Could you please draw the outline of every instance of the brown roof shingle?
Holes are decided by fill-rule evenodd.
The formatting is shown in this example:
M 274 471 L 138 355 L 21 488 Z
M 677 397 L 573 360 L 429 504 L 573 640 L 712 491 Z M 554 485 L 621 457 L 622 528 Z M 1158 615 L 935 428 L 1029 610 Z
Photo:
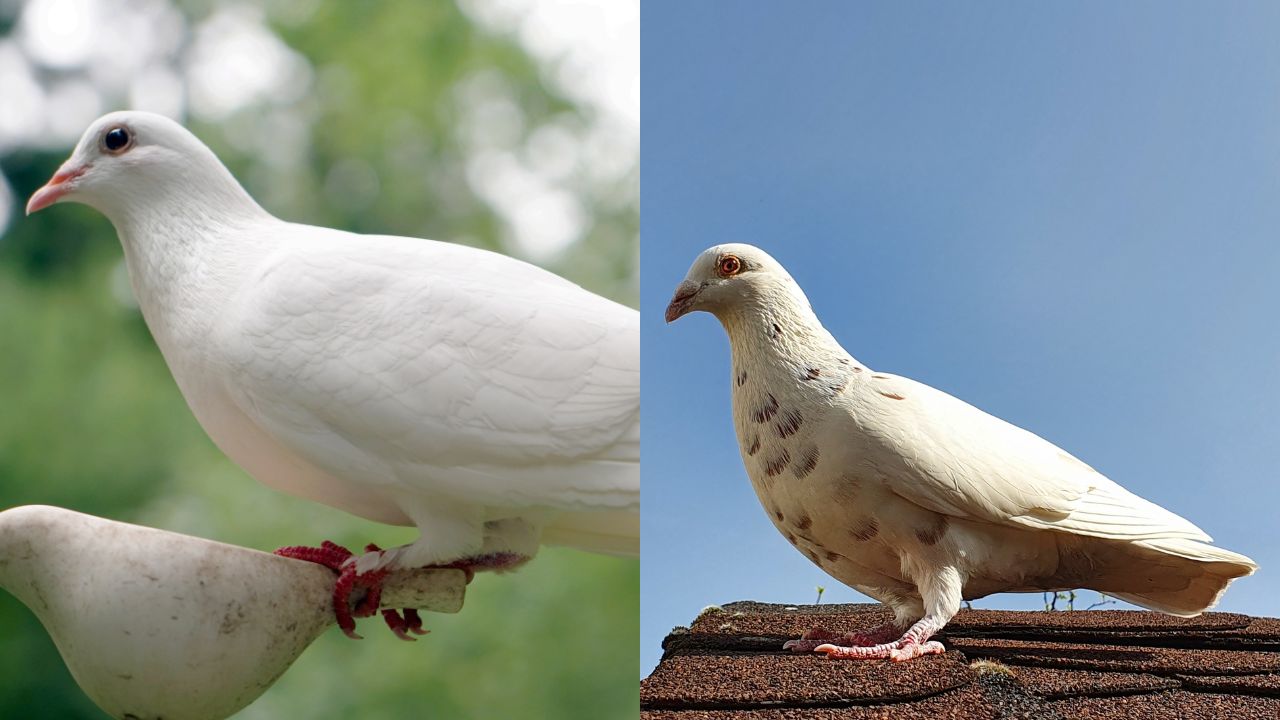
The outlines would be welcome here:
M 963 610 L 939 636 L 949 652 L 905 662 L 828 660 L 824 655 L 784 653 L 780 646 L 817 624 L 838 631 L 868 630 L 891 617 L 881 605 L 783 606 L 740 601 L 704 612 L 687 628 L 677 628 L 663 641 L 664 658 L 641 686 L 642 719 L 647 720 L 824 720 L 828 718 L 1037 718 L 1111 718 L 1137 720 L 1161 718 L 1280 717 L 1280 620 L 1213 612 L 1187 619 L 1142 611 L 1117 610 L 1036 612 Z

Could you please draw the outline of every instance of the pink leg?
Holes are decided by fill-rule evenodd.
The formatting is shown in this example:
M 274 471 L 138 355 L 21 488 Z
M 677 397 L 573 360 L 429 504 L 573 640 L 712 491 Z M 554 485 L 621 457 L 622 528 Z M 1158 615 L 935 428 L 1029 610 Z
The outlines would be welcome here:
M 888 659 L 898 662 L 929 654 L 940 654 L 946 651 L 941 643 L 929 639 L 942 628 L 945 622 L 933 617 L 926 616 L 908 629 L 900 638 L 895 641 L 869 646 L 845 646 L 828 643 L 817 646 L 814 651 L 826 653 L 829 658 L 842 659 Z
M 863 632 L 840 634 L 819 626 L 811 629 L 804 634 L 801 639 L 791 640 L 784 644 L 784 649 L 800 653 L 812 652 L 822 645 L 827 644 L 854 647 L 878 645 L 900 637 L 901 631 L 892 623 L 887 623 Z

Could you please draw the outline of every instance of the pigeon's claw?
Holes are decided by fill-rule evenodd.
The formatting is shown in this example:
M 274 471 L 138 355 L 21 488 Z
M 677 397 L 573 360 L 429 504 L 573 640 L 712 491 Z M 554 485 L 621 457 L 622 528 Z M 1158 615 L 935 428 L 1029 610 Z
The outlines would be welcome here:
M 942 653 L 946 650 L 941 643 L 930 639 L 946 622 L 939 617 L 927 615 L 913 625 L 896 640 L 864 646 L 823 643 L 814 648 L 814 651 L 825 653 L 829 658 L 842 659 L 887 659 L 897 662 L 908 660 L 925 655 Z M 864 639 L 880 636 L 891 626 L 883 626 L 861 636 Z M 888 637 L 898 634 L 894 630 Z
M 819 626 L 809 630 L 799 639 L 787 641 L 782 649 L 799 653 L 815 652 L 820 646 L 868 647 L 887 643 L 898 638 L 901 632 L 893 623 L 887 623 L 864 632 L 840 634 Z
M 829 644 L 822 644 L 815 648 L 815 652 L 821 652 L 834 659 L 888 659 L 895 662 L 899 662 L 930 654 L 941 654 L 945 652 L 944 646 L 939 641 L 930 641 L 919 643 L 912 639 L 906 638 L 894 642 L 871 646 L 852 647 Z

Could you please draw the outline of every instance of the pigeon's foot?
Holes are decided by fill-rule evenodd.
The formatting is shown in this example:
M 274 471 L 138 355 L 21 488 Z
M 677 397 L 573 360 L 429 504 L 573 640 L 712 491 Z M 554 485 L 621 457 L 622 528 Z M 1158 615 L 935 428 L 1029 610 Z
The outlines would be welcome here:
M 887 659 L 897 662 L 908 660 L 924 655 L 945 653 L 945 648 L 941 643 L 929 639 L 945 625 L 946 620 L 938 616 L 926 616 L 912 626 L 896 640 L 870 645 L 845 645 L 826 642 L 815 647 L 813 651 L 825 653 L 829 658 L 842 659 Z M 870 636 L 883 632 L 887 628 L 883 626 L 866 634 Z
M 945 652 L 944 646 L 939 641 L 928 641 L 921 644 L 907 637 L 894 642 L 870 646 L 846 646 L 831 644 L 821 644 L 816 647 L 814 651 L 825 653 L 830 659 L 887 659 L 898 662 L 929 654 L 941 654 Z
M 324 565 L 338 574 L 333 591 L 333 604 L 335 616 L 340 629 L 351 639 L 363 639 L 355 630 L 355 618 L 371 616 L 378 612 L 383 581 L 389 572 L 386 568 L 361 573 L 357 571 L 353 553 L 344 547 L 325 540 L 320 547 L 294 546 L 277 549 L 274 554 Z M 422 635 L 429 632 L 423 628 L 421 618 L 415 609 L 386 609 L 381 612 L 384 620 L 393 633 L 403 640 L 415 640 L 410 634 Z M 366 553 L 383 552 L 376 544 L 368 544 L 365 549 Z
M 784 650 L 800 653 L 813 652 L 823 645 L 853 647 L 866 647 L 880 645 L 899 638 L 901 631 L 890 622 L 864 632 L 840 634 L 819 626 L 810 629 L 800 639 L 787 641 L 783 646 Z

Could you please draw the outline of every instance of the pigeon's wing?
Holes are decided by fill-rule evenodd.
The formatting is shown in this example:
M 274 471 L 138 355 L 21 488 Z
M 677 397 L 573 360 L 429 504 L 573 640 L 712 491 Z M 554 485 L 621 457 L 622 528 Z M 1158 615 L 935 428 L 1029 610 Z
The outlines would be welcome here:
M 1189 521 L 1131 493 L 1081 461 L 1041 437 L 995 417 L 941 391 L 906 378 L 878 374 L 869 379 L 868 401 L 855 415 L 873 446 L 868 456 L 873 458 L 897 495 L 936 512 L 988 522 L 1122 539 L 1181 538 L 1208 541 L 1210 537 Z
M 307 227 L 303 241 L 283 242 L 224 312 L 219 331 L 230 369 L 229 394 L 245 413 L 283 444 L 338 477 L 359 483 L 396 484 L 487 505 L 588 510 L 638 508 L 639 499 L 639 314 L 534 266 L 494 253 L 432 241 L 356 235 Z

